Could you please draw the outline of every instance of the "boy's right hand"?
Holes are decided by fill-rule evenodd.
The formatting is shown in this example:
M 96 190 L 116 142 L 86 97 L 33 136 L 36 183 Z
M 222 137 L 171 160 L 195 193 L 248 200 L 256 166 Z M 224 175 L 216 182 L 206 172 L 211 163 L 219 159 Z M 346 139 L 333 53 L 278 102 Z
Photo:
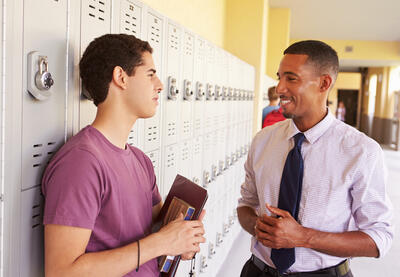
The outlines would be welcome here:
M 205 242 L 204 233 L 205 233 L 203 223 L 199 220 L 184 221 L 182 213 L 178 218 L 172 221 L 161 229 L 158 233 L 160 237 L 161 242 L 164 255 L 169 255 L 173 256 L 180 255 L 187 252 L 196 252 L 196 253 L 200 251 L 199 243 Z

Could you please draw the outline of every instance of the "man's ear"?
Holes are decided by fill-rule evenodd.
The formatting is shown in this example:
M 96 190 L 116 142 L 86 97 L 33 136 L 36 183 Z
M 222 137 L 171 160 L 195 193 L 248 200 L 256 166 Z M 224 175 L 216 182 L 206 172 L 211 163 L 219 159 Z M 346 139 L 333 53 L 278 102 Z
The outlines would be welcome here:
M 123 90 L 127 89 L 127 79 L 128 75 L 127 74 L 123 69 L 123 68 L 119 66 L 115 66 L 113 70 L 112 78 L 112 82 L 118 87 Z
M 329 91 L 329 90 L 331 86 L 333 81 L 332 77 L 328 74 L 323 74 L 320 78 L 320 87 L 319 85 L 320 92 L 325 92 Z

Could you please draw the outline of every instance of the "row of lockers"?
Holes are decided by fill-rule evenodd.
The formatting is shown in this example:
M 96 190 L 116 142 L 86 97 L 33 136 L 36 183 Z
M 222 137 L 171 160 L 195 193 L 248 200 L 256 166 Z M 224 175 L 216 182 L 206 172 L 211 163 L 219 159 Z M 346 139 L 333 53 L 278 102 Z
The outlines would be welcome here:
M 252 115 L 254 91 L 254 68 L 236 57 L 138 1 L 130 0 L 101 0 L 63 1 L 57 0 L 21 1 L 5 1 L 0 14 L 5 15 L 3 23 L 2 80 L 2 104 L 3 170 L 4 195 L 10 199 L 2 210 L 1 276 L 43 276 L 43 227 L 41 223 L 43 201 L 40 191 L 41 175 L 50 158 L 66 139 L 91 123 L 95 115 L 95 107 L 82 90 L 79 79 L 78 64 L 83 51 L 92 39 L 106 33 L 127 33 L 148 41 L 154 49 L 153 56 L 158 74 L 164 85 L 157 114 L 152 118 L 137 121 L 127 142 L 140 148 L 149 156 L 153 163 L 161 193 L 165 196 L 177 173 L 192 179 L 209 190 L 208 213 L 206 219 L 208 243 L 202 246 L 202 258 L 198 258 L 197 273 L 213 277 L 219 265 L 213 257 L 220 255 L 230 247 L 228 242 L 221 243 L 221 238 L 236 227 L 235 209 L 239 187 L 242 179 L 243 163 L 252 134 Z M 33 79 L 45 59 L 48 64 L 48 69 L 54 80 L 54 85 L 48 90 L 39 89 Z M 184 262 L 180 273 L 183 277 L 187 273 Z

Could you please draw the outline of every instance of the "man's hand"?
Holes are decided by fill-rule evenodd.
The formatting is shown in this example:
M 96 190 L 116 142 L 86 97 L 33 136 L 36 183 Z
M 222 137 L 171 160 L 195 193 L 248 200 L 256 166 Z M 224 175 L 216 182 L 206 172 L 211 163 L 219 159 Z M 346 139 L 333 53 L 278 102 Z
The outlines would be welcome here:
M 288 248 L 299 247 L 304 245 L 304 235 L 305 229 L 291 216 L 289 212 L 280 209 L 275 207 L 272 207 L 267 204 L 266 206 L 269 211 L 273 214 L 277 215 L 278 217 L 269 216 L 265 214 L 259 217 L 256 222 L 255 229 L 255 233 L 257 240 L 267 247 L 272 248 L 278 249 L 283 248 Z
M 195 253 L 196 252 L 186 252 L 188 253 L 184 253 L 181 255 L 181 259 L 184 260 L 190 260 L 194 257 Z M 200 215 L 198 220 L 202 222 L 204 217 L 206 213 L 205 209 L 204 211 L 203 209 Z
M 179 217 L 162 228 L 157 234 L 161 236 L 160 240 L 163 245 L 164 253 L 167 255 L 175 256 L 184 253 L 189 253 L 191 252 L 196 253 L 200 251 L 199 244 L 205 242 L 204 233 L 205 233 L 204 229 L 203 224 L 200 220 L 195 220 L 187 221 L 183 220 L 183 215 L 180 215 Z

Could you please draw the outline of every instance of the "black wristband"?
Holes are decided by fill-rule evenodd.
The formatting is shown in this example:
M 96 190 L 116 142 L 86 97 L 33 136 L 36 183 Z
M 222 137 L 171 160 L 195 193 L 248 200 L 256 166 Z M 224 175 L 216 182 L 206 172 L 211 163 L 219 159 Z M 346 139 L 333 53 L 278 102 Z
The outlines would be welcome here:
M 136 272 L 138 272 L 140 263 L 140 248 L 139 239 L 137 242 L 138 251 L 137 256 L 138 256 L 137 265 Z

